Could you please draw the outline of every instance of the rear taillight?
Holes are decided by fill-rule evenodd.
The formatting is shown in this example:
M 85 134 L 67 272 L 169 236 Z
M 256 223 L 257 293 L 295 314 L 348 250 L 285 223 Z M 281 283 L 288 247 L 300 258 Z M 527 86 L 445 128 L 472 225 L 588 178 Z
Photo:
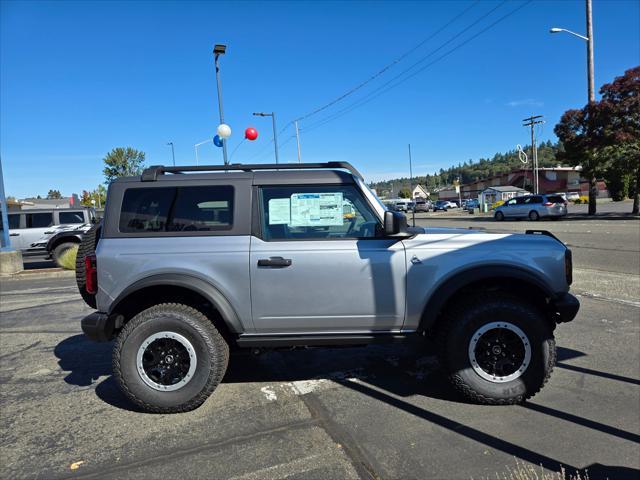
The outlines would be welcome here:
M 572 254 L 571 250 L 567 249 L 566 248 L 565 255 L 565 275 L 567 283 L 567 285 L 571 285 L 572 283 Z
M 543 202 L 543 206 L 548 207 L 552 206 L 555 204 L 551 202 L 545 202 L 544 204 Z
M 85 288 L 88 294 L 97 294 L 97 274 L 96 255 L 89 255 L 84 258 L 85 270 Z

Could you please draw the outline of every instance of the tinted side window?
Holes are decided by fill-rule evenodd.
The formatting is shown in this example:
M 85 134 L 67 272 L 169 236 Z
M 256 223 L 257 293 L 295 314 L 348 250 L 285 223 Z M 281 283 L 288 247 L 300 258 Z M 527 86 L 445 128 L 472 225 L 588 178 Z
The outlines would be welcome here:
M 231 228 L 233 221 L 233 197 L 234 189 L 230 186 L 198 186 L 196 187 L 182 187 L 177 189 L 177 196 L 167 229 L 169 231 L 202 231 L 227 230 Z
M 542 197 L 538 196 L 532 196 L 530 197 L 526 197 L 526 202 L 524 203 L 531 204 L 541 204 L 542 202 Z
M 525 203 L 526 197 L 517 197 L 515 200 L 517 205 L 521 205 Z
M 9 229 L 16 229 L 20 228 L 20 214 L 9 214 L 8 217 Z
M 50 212 L 45 212 L 39 213 L 26 214 L 26 228 L 45 228 L 53 225 L 53 214 Z
M 161 187 L 157 188 L 150 188 L 128 189 L 124 195 L 120 217 L 119 226 L 119 230 L 125 233 L 152 232 L 165 231 L 169 211 L 175 195 L 176 188 L 170 187 Z
M 554 203 L 565 203 L 565 201 L 563 197 L 559 195 L 550 195 L 546 197 L 548 201 Z
M 64 212 L 60 211 L 59 214 L 59 224 L 85 224 L 83 212 Z
M 193 187 L 177 187 L 137 188 L 127 190 L 124 195 L 119 224 L 119 231 L 125 233 L 154 232 L 185 232 L 226 230 L 231 228 L 233 219 L 233 186 L 195 186 Z

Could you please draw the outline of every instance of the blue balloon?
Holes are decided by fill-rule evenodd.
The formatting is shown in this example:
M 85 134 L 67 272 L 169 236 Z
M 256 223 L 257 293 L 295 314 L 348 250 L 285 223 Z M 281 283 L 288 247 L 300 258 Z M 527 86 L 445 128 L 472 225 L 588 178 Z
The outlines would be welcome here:
M 223 140 L 218 136 L 220 135 L 215 135 L 213 139 L 214 146 L 221 147 L 223 146 Z

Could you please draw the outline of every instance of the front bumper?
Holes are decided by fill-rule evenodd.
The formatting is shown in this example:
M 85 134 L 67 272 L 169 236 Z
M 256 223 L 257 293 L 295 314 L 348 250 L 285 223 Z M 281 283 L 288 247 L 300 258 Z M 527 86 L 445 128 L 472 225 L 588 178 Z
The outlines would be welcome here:
M 580 303 L 576 297 L 569 293 L 565 293 L 558 296 L 551 301 L 551 306 L 555 316 L 555 321 L 558 323 L 564 323 L 572 321 L 576 316 L 580 307 Z
M 99 342 L 109 341 L 113 338 L 116 326 L 116 318 L 101 312 L 95 312 L 85 317 L 81 321 L 81 326 L 84 333 L 91 340 Z

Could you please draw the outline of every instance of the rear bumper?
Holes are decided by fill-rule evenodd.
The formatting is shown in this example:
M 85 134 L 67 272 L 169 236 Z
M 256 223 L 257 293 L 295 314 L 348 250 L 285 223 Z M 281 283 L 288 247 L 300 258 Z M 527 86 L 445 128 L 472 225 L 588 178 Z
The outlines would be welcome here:
M 580 303 L 576 297 L 569 293 L 564 293 L 552 300 L 551 305 L 553 311 L 555 315 L 555 321 L 558 323 L 564 323 L 572 321 L 576 316 L 580 307 Z
M 84 333 L 91 340 L 99 342 L 109 341 L 114 337 L 115 325 L 115 318 L 104 313 L 100 312 L 95 312 L 81 319 L 81 326 Z

